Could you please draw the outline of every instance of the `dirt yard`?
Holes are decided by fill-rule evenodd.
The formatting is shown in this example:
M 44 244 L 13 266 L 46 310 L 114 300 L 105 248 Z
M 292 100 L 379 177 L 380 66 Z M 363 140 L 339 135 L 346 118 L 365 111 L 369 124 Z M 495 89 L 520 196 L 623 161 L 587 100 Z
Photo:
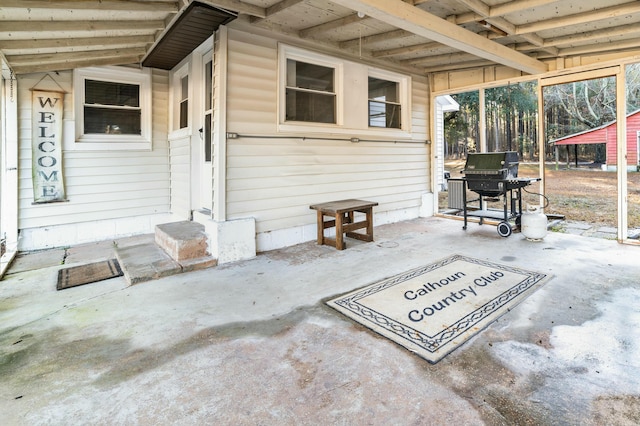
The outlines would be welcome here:
M 544 213 L 562 215 L 566 220 L 586 222 L 606 226 L 616 227 L 617 223 L 617 174 L 613 172 L 606 172 L 596 168 L 583 167 L 566 169 L 566 165 L 561 164 L 557 171 L 554 164 L 546 164 L 545 176 L 546 180 L 546 196 L 550 202 Z M 631 171 L 628 175 L 628 229 L 640 228 L 640 173 Z M 520 163 L 518 177 L 539 177 L 539 164 L 528 164 Z M 464 167 L 464 160 L 446 161 L 445 169 L 451 172 L 451 177 L 461 176 L 460 172 Z M 523 198 L 524 202 L 537 205 L 537 195 L 526 194 Z M 441 209 L 447 206 L 447 193 L 440 193 L 439 201 Z M 539 192 L 539 183 L 525 188 L 531 193 Z

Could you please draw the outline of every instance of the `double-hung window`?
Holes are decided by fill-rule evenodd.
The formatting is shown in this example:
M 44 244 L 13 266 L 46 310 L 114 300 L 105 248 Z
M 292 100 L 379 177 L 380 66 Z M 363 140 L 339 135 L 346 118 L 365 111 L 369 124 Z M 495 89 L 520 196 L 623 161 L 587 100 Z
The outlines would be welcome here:
M 127 150 L 151 149 L 151 76 L 149 70 L 141 70 L 116 67 L 78 69 L 74 73 L 74 96 L 76 137 L 74 149 Z
M 279 79 L 278 132 L 295 132 L 335 134 L 347 135 L 351 139 L 357 139 L 364 136 L 370 136 L 374 138 L 411 138 L 411 76 L 372 67 L 366 65 L 282 44 L 279 47 Z
M 286 67 L 286 110 L 285 121 L 292 121 L 336 124 L 336 107 L 335 72 L 334 68 L 287 58 Z
M 400 129 L 401 125 L 402 110 L 400 100 L 400 83 L 370 76 L 368 78 L 368 115 L 369 127 L 391 128 Z

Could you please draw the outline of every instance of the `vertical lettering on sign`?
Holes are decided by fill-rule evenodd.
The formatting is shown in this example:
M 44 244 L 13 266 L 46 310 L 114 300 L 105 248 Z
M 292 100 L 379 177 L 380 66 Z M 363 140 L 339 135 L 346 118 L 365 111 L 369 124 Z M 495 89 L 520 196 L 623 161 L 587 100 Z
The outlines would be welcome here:
M 34 203 L 42 203 L 60 201 L 64 201 L 66 197 L 65 193 L 62 164 L 62 126 L 64 94 L 59 92 L 52 91 L 32 90 L 32 174 Z

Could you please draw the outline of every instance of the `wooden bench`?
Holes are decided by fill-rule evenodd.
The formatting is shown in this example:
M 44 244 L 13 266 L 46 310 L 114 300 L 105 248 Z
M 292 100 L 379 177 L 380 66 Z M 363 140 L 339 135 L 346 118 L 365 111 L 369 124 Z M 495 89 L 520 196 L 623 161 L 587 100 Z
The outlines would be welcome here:
M 378 205 L 378 202 L 373 202 L 354 199 L 335 201 L 311 205 L 310 208 L 317 211 L 317 243 L 335 246 L 337 250 L 342 250 L 346 248 L 343 235 L 360 240 L 369 242 L 373 241 L 373 207 Z M 336 227 L 335 238 L 324 237 L 324 229 Z M 354 222 L 354 212 L 365 213 L 365 220 L 358 222 Z M 357 233 L 353 231 L 365 228 L 365 233 Z M 324 220 L 325 215 L 333 219 L 326 221 Z

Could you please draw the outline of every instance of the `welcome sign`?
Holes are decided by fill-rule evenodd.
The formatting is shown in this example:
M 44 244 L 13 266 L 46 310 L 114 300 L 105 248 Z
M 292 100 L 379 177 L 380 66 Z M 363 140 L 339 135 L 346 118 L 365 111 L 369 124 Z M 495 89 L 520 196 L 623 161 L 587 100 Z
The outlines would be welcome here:
M 65 195 L 62 162 L 62 126 L 64 93 L 54 91 L 32 90 L 32 175 L 34 202 L 41 203 L 65 200 Z
M 431 362 L 435 363 L 507 311 L 550 277 L 544 274 L 459 255 L 455 255 L 429 265 L 412 270 L 328 301 L 329 305 L 358 322 L 387 337 Z

